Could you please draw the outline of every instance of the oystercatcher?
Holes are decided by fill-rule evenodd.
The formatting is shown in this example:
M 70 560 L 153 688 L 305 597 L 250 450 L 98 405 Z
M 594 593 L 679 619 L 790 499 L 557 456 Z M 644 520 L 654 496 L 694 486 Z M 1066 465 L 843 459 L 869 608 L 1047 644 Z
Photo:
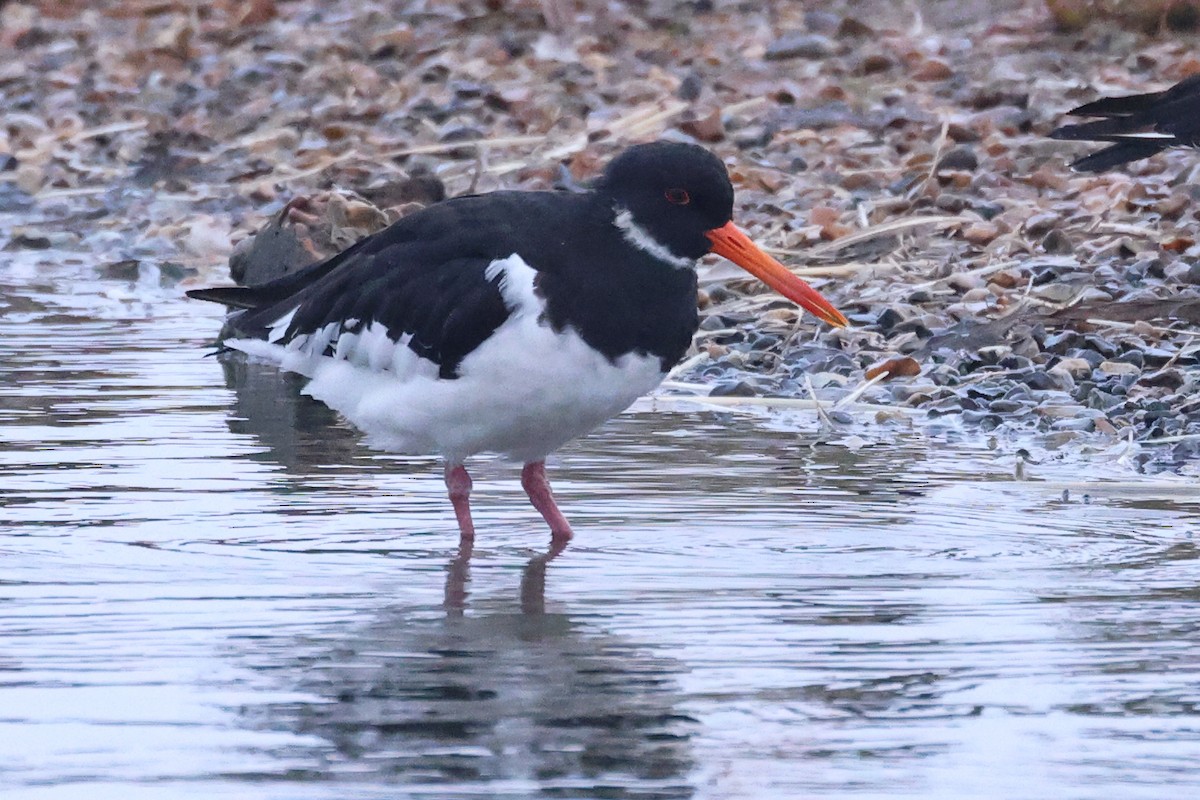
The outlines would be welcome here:
M 1111 142 L 1109 147 L 1073 161 L 1071 168 L 1080 171 L 1096 172 L 1154 155 L 1168 148 L 1177 146 L 1200 147 L 1200 74 L 1186 78 L 1165 91 L 1120 97 L 1103 98 L 1067 111 L 1072 116 L 1101 117 L 1094 121 L 1060 127 L 1049 134 L 1053 139 Z
M 192 290 L 187 295 L 238 309 L 223 345 L 310 378 L 303 391 L 341 413 L 379 447 L 412 454 L 441 454 L 445 463 L 445 480 L 463 539 L 473 538 L 466 457 L 493 451 L 523 463 L 522 486 L 557 540 L 569 539 L 572 530 L 554 501 L 543 467 L 546 455 L 613 416 L 660 383 L 687 350 L 698 325 L 695 261 L 710 252 L 726 257 L 829 324 L 844 327 L 847 319 L 818 293 L 753 244 L 731 221 L 734 193 L 723 163 L 704 148 L 678 143 L 634 145 L 612 160 L 590 192 L 500 192 L 449 199 L 406 217 L 323 262 L 261 286 Z

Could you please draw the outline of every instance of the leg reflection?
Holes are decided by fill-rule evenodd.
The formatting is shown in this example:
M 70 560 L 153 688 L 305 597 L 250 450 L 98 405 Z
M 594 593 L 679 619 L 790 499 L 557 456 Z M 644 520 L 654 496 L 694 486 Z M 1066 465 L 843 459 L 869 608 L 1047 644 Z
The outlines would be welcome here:
M 546 568 L 548 563 L 564 551 L 569 543 L 569 539 L 552 538 L 550 547 L 547 551 L 532 558 L 526 566 L 523 572 L 520 590 L 520 596 L 522 613 L 526 615 L 540 615 L 544 613 L 545 605 L 545 586 Z
M 548 563 L 557 557 L 567 548 L 570 540 L 553 539 L 548 550 L 531 558 L 523 571 L 520 589 L 521 611 L 527 615 L 540 615 L 544 613 L 546 569 Z M 467 587 L 470 580 L 470 562 L 473 552 L 473 539 L 460 539 L 459 551 L 447 564 L 443 606 L 448 617 L 462 617 L 465 611 L 469 594 Z
M 473 538 L 462 538 L 456 556 L 450 560 L 448 565 L 443 604 L 448 617 L 461 617 L 465 609 L 468 595 L 466 586 L 470 578 L 470 561 L 473 551 Z

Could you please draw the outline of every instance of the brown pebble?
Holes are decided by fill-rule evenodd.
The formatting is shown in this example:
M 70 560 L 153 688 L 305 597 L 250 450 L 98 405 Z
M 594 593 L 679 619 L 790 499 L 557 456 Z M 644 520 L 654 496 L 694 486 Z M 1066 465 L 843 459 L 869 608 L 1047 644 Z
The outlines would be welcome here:
M 1017 274 L 1012 271 L 1006 270 L 1002 270 L 991 274 L 987 277 L 986 282 L 989 284 L 995 285 L 1003 289 L 1014 289 L 1020 282 Z
M 921 81 L 931 81 L 944 80 L 953 76 L 953 71 L 947 62 L 943 60 L 935 58 L 930 58 L 923 61 L 912 74 L 913 79 Z
M 898 377 L 908 377 L 919 375 L 921 371 L 920 364 L 913 358 L 906 356 L 892 359 L 869 369 L 865 372 L 865 376 L 869 381 L 881 375 L 885 375 L 887 380 Z
M 988 222 L 974 223 L 962 230 L 963 238 L 969 242 L 978 246 L 982 246 L 987 244 L 994 240 L 999 234 L 999 230 L 997 226 Z
M 893 60 L 885 55 L 876 53 L 865 56 L 860 63 L 858 70 L 861 74 L 868 75 L 883 72 L 891 69 L 894 64 Z
M 678 126 L 681 131 L 703 142 L 719 142 L 725 138 L 725 131 L 721 117 L 720 109 L 713 108 L 706 113 L 694 114 L 680 122 Z

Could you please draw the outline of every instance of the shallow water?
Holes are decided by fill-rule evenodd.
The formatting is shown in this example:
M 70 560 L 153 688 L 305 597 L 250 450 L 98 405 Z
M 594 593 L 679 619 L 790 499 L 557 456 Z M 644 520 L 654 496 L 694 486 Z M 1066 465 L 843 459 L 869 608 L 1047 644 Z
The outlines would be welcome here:
M 578 537 L 563 553 L 549 550 L 541 521 L 524 502 L 513 466 L 484 461 L 475 468 L 478 544 L 462 553 L 435 462 L 378 453 L 270 368 L 201 357 L 220 324 L 219 309 L 183 301 L 153 273 L 136 282 L 98 281 L 80 267 L 12 261 L 0 275 L 0 637 L 0 790 L 5 798 L 208 797 L 300 798 L 419 797 L 449 798 L 1082 797 L 1160 798 L 1200 787 L 1200 576 L 1196 497 L 1188 482 L 1137 483 L 1129 474 L 1080 462 L 1031 466 L 1027 480 L 1014 480 L 1012 449 L 962 435 L 876 430 L 863 448 L 813 444 L 811 419 L 786 420 L 648 402 L 563 451 L 550 472 Z

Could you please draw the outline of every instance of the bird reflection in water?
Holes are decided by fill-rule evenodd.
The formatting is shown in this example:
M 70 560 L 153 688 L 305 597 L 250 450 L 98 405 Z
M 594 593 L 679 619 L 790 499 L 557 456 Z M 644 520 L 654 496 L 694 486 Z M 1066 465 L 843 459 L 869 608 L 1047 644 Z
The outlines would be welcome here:
M 606 632 L 591 614 L 585 623 L 546 606 L 547 566 L 564 554 L 564 541 L 531 558 L 522 570 L 518 598 L 477 586 L 485 578 L 496 578 L 491 564 L 479 562 L 470 542 L 465 540 L 445 566 L 445 589 L 442 604 L 381 607 L 370 622 L 360 626 L 333 625 L 305 634 L 246 641 L 244 653 L 296 700 L 244 707 L 240 712 L 252 728 L 294 732 L 304 742 L 272 754 L 288 764 L 288 773 L 329 781 L 387 783 L 445 798 L 488 796 L 550 796 L 636 798 L 687 798 L 694 797 L 692 739 L 698 723 L 679 708 L 685 702 L 677 681 L 683 665 L 645 645 Z

